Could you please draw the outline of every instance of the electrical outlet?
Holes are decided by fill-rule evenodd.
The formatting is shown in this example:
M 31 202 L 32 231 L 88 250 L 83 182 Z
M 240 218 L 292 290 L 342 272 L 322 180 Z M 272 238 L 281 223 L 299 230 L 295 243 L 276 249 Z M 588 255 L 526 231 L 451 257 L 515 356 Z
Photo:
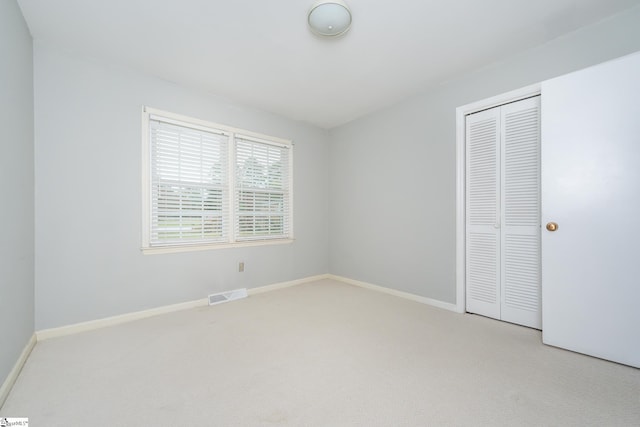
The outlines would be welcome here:
M 244 262 L 239 262 L 238 268 L 238 272 L 244 272 Z

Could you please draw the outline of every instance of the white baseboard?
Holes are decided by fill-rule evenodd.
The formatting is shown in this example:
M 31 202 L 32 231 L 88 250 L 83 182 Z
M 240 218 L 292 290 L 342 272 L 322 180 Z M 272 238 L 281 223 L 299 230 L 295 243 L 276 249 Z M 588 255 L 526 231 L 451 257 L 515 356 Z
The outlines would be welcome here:
M 253 295 L 285 288 L 302 284 L 329 278 L 329 274 L 321 274 L 323 275 L 311 276 L 306 278 L 285 282 L 248 289 L 248 294 Z
M 439 308 L 451 311 L 458 312 L 456 304 L 449 303 L 413 294 L 360 281 L 330 274 L 327 278 L 334 280 L 368 289 L 407 299 Z
M 34 333 L 29 340 L 15 364 L 14 366 L 0 388 L 0 407 L 1 409 L 12 388 L 37 341 L 37 337 L 35 333 Z
M 38 341 L 63 336 L 70 335 L 82 332 L 125 323 L 158 315 L 207 305 L 208 299 L 204 298 L 198 300 L 185 302 L 161 307 L 104 318 L 59 327 L 41 330 L 36 332 Z
M 197 300 L 191 301 L 135 312 L 90 321 L 59 327 L 41 330 L 36 332 L 38 341 L 77 333 L 125 323 L 158 315 L 208 305 L 208 298 L 204 298 Z M 327 278 L 329 275 L 319 275 L 296 280 L 268 285 L 256 288 L 248 289 L 248 294 L 253 295 L 271 291 Z
M 208 298 L 201 299 L 130 313 L 59 327 L 41 330 L 35 333 L 38 341 L 116 325 L 146 318 L 158 315 L 208 305 Z M 456 305 L 384 287 L 331 274 L 321 274 L 291 281 L 284 282 L 248 289 L 248 295 L 255 295 L 302 284 L 325 279 L 330 279 L 396 296 L 452 311 L 457 311 Z

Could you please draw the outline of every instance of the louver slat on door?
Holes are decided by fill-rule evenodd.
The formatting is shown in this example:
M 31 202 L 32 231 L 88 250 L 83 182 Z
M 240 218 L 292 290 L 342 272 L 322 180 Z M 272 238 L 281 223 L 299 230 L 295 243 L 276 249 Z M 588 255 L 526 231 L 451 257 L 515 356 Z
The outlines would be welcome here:
M 472 301 L 479 301 L 491 304 L 497 304 L 497 271 L 495 264 L 497 258 L 498 240 L 495 234 L 469 233 L 468 243 L 469 247 L 468 252 L 468 280 L 470 284 L 468 298 Z
M 466 256 L 467 310 L 476 313 L 500 319 L 500 300 L 499 296 L 500 272 L 499 264 L 500 244 L 498 224 L 499 204 L 499 139 L 500 117 L 497 111 L 490 110 L 467 117 L 467 166 L 466 175 L 467 179 L 466 222 L 467 231 Z
M 540 242 L 540 119 L 539 97 L 501 106 L 503 147 L 502 160 L 502 197 L 503 213 L 502 246 L 503 250 L 502 267 L 501 315 L 503 320 L 541 329 Z
M 506 285 L 504 295 L 505 304 L 516 309 L 525 310 L 536 313 L 539 309 L 539 285 L 540 277 L 539 272 L 540 268 L 535 253 L 539 252 L 539 239 L 534 236 L 525 236 L 509 235 L 505 237 L 505 269 L 504 280 Z

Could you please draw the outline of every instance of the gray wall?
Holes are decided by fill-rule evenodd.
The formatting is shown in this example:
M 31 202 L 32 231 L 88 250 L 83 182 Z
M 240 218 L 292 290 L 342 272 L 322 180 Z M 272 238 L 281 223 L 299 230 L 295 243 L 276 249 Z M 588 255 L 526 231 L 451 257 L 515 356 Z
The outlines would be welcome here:
M 328 133 L 323 130 L 243 107 L 145 75 L 85 58 L 80 58 L 35 41 L 35 69 L 36 267 L 36 326 L 38 330 L 203 298 L 210 293 L 245 287 L 249 288 L 328 273 Z M 294 140 L 294 223 L 296 240 L 293 244 L 182 253 L 145 255 L 141 254 L 141 105 Z M 245 273 L 237 273 L 238 261 L 245 261 Z
M 35 127 L 36 329 L 43 329 L 201 298 L 209 293 L 241 287 L 250 288 L 329 272 L 452 303 L 455 299 L 455 107 L 571 71 L 640 49 L 640 7 L 628 12 L 447 84 L 330 132 L 248 108 L 130 70 L 71 54 L 52 46 L 35 43 Z M 141 192 L 140 183 L 140 111 L 142 104 L 190 116 L 295 140 L 295 216 L 296 242 L 290 245 L 217 250 L 174 254 L 142 255 L 140 251 Z M 246 273 L 237 273 L 237 262 L 246 262 Z M 382 176 L 376 172 L 381 166 L 388 169 Z M 20 220 L 29 221 L 29 208 Z
M 455 304 L 455 226 L 456 210 L 455 111 L 457 107 L 640 50 L 640 6 L 625 13 L 585 28 L 502 62 L 449 82 L 430 92 L 330 131 L 330 269 L 331 273 Z
M 1 0 L 0 5 L 0 114 L 2 134 L 0 138 L 0 181 L 2 185 L 2 207 L 0 211 L 0 223 L 3 227 L 0 243 L 0 385 L 4 382 L 34 331 L 34 178 L 33 155 L 34 146 L 33 131 L 33 79 L 32 40 L 17 3 L 13 0 Z

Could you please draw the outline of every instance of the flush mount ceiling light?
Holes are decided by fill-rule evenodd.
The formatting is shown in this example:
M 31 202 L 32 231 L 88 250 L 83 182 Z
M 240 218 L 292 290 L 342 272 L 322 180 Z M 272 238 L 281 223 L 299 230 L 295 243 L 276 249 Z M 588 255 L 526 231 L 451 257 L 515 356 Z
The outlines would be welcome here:
M 344 34 L 350 27 L 352 20 L 351 12 L 347 5 L 341 0 L 320 0 L 313 5 L 308 14 L 308 22 L 309 26 L 313 32 L 319 35 L 332 37 Z

